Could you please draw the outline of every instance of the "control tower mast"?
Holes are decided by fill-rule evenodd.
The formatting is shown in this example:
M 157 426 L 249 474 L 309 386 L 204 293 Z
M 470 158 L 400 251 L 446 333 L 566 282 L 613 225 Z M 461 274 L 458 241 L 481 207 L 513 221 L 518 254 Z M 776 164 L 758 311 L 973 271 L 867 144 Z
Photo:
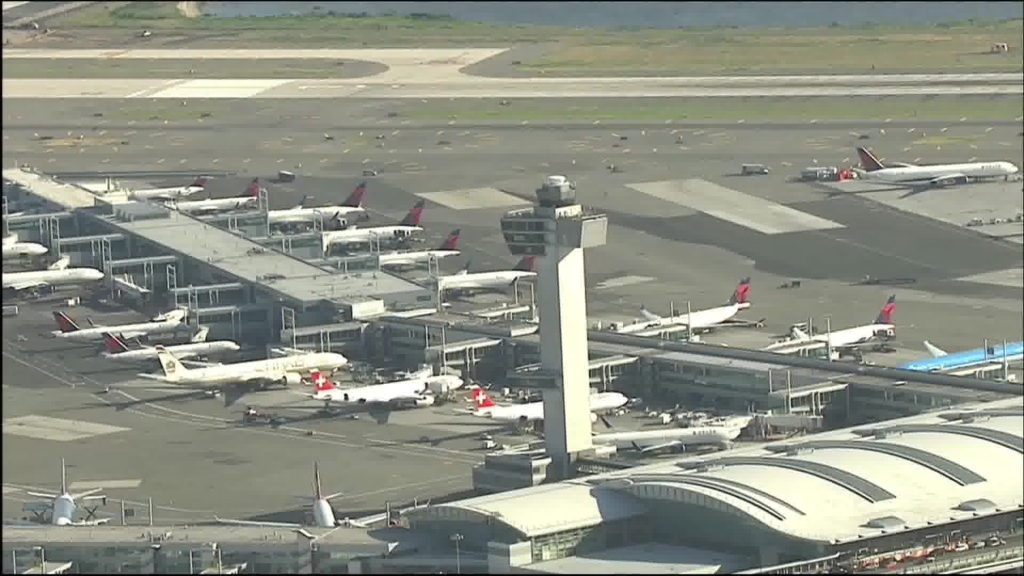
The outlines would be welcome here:
M 555 475 L 563 479 L 570 475 L 572 463 L 579 452 L 592 448 L 589 398 L 590 394 L 584 259 L 583 249 L 604 245 L 607 237 L 607 216 L 577 204 L 574 184 L 562 176 L 548 176 L 536 193 L 538 201 L 535 207 L 506 213 L 501 222 L 504 239 L 514 256 L 536 256 L 538 300 L 540 314 L 541 370 L 530 374 L 534 384 L 543 391 L 546 453 L 551 457 Z

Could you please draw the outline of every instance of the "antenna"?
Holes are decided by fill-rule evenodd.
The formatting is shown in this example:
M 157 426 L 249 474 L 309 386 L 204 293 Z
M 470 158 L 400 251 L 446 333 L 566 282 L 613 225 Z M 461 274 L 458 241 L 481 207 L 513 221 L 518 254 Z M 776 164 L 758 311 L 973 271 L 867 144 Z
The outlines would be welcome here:
M 318 462 L 314 461 L 314 496 L 316 500 L 322 499 L 322 494 L 321 483 L 318 465 Z
M 68 493 L 66 477 L 66 470 L 65 459 L 61 457 L 61 495 L 64 495 Z

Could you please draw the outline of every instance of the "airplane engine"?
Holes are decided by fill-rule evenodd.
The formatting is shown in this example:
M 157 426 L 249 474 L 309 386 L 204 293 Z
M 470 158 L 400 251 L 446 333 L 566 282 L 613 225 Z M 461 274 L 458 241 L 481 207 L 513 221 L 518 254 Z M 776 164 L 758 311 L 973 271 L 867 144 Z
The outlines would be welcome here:
M 592 412 L 590 414 L 590 421 L 592 424 L 597 422 L 598 418 L 597 414 L 596 414 Z
M 296 386 L 301 384 L 302 378 L 301 374 L 293 373 L 286 373 L 280 381 L 280 383 L 286 386 Z
M 436 399 L 432 396 L 426 396 L 418 398 L 414 401 L 415 407 L 419 408 L 424 407 L 428 407 L 434 405 Z

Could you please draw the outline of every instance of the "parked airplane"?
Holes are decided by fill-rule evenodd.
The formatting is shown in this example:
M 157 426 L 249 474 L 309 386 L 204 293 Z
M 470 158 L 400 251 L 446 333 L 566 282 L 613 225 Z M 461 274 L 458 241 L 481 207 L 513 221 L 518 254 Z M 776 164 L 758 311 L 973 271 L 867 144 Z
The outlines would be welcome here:
M 188 312 L 182 309 L 176 309 L 155 317 L 146 322 L 109 326 L 96 324 L 89 318 L 90 328 L 81 328 L 63 312 L 57 311 L 52 313 L 60 330 L 52 332 L 56 337 L 75 341 L 88 341 L 103 340 L 105 333 L 117 334 L 124 338 L 132 338 L 153 335 L 180 332 L 190 332 L 194 329 L 183 322 Z
M 351 215 L 358 215 L 362 218 L 366 218 L 366 212 L 362 205 L 367 190 L 365 182 L 361 182 L 340 205 L 332 205 L 313 207 L 305 206 L 309 196 L 304 196 L 298 205 L 292 208 L 280 210 L 268 210 L 268 221 L 272 225 L 313 223 L 319 215 L 324 221 L 332 221 L 336 224 L 344 224 Z
M 192 184 L 185 186 L 165 188 L 134 190 L 128 192 L 129 198 L 136 200 L 173 200 L 178 198 L 187 197 L 205 190 L 205 186 L 208 178 L 201 176 L 195 179 Z
M 177 345 L 163 346 L 164 350 L 176 358 L 181 359 L 196 357 L 204 357 L 238 351 L 241 347 L 233 341 L 215 341 L 207 342 L 206 338 L 209 331 L 209 327 L 201 327 L 192 338 L 190 343 Z M 159 351 L 155 346 L 143 346 L 137 349 L 129 349 L 122 339 L 108 332 L 104 332 L 103 336 L 106 348 L 102 354 L 105 358 L 122 361 L 139 361 L 156 359 Z
M 440 260 L 447 257 L 461 254 L 457 248 L 461 233 L 461 229 L 454 229 L 437 249 L 421 251 L 397 251 L 379 254 L 379 264 L 383 267 L 403 267 L 414 266 L 427 263 L 433 259 Z
M 500 290 L 505 288 L 520 280 L 536 277 L 535 266 L 535 256 L 525 256 L 510 270 L 504 270 L 485 272 L 469 273 L 470 262 L 457 273 L 452 275 L 440 276 L 437 279 L 439 289 L 446 291 L 467 291 Z
M 68 488 L 65 461 L 61 458 L 61 480 L 59 493 L 27 491 L 30 496 L 49 499 L 51 502 L 33 503 L 26 503 L 24 509 L 40 515 L 51 511 L 51 524 L 59 526 L 95 526 L 109 523 L 110 518 L 96 519 L 91 519 L 96 509 L 87 509 L 90 518 L 76 521 L 77 506 L 76 502 L 99 501 L 105 506 L 107 497 L 99 494 L 103 489 L 97 488 L 74 494 L 69 493 Z
M 342 230 L 325 231 L 322 235 L 323 252 L 327 255 L 332 245 L 361 244 L 367 244 L 377 242 L 384 242 L 394 239 L 402 239 L 424 230 L 420 225 L 425 205 L 425 200 L 419 200 L 398 225 L 394 225 L 360 228 L 349 228 Z
M 424 407 L 433 405 L 437 396 L 446 394 L 461 387 L 464 383 L 462 379 L 453 375 L 428 376 L 424 375 L 394 382 L 343 389 L 338 389 L 324 374 L 314 373 L 312 377 L 316 391 L 309 397 L 325 402 L 325 408 L 329 408 L 332 402 L 351 404 L 388 404 L 398 407 Z
M 501 421 L 532 422 L 544 419 L 544 406 L 543 401 L 520 404 L 502 405 L 496 404 L 482 388 L 475 388 L 472 395 L 476 408 L 470 412 L 474 415 Z M 593 413 L 599 413 L 617 409 L 628 403 L 629 398 L 619 392 L 600 392 L 590 395 L 589 399 L 592 422 L 598 418 Z
M 873 323 L 831 332 L 826 334 L 809 335 L 797 327 L 792 328 L 793 338 L 767 346 L 763 350 L 786 354 L 798 351 L 809 345 L 817 344 L 827 346 L 840 354 L 853 351 L 867 344 L 887 341 L 892 339 L 895 335 L 895 327 L 892 321 L 892 316 L 895 310 L 895 295 L 891 295 L 888 299 Z
M 228 198 L 211 198 L 203 200 L 187 201 L 172 200 L 163 202 L 165 206 L 189 214 L 203 215 L 221 212 L 251 209 L 255 209 L 258 205 L 260 189 L 258 179 L 254 179 L 247 187 L 242 195 Z
M 324 370 L 332 371 L 346 365 L 349 361 L 339 353 L 321 352 L 294 355 L 285 357 L 188 369 L 176 358 L 160 345 L 158 349 L 157 358 L 161 365 L 161 374 L 141 373 L 139 377 L 180 385 L 214 386 L 231 384 L 256 385 L 263 386 L 274 383 L 287 386 L 299 384 L 304 376 Z
M 683 428 L 678 427 L 654 430 L 624 431 L 594 434 L 591 441 L 596 445 L 614 445 L 618 447 L 631 447 L 639 452 L 644 453 L 668 449 L 685 450 L 687 446 L 706 445 L 715 445 L 727 448 L 732 441 L 739 437 L 742 430 L 749 422 L 751 418 L 747 418 L 742 422 L 735 422 L 728 425 L 705 425 Z
M 740 311 L 750 307 L 749 294 L 752 279 L 748 277 L 740 280 L 729 300 L 727 305 L 675 315 L 667 317 L 662 317 L 653 313 L 641 305 L 641 313 L 647 320 L 625 325 L 612 325 L 612 331 L 620 333 L 633 333 L 651 329 L 678 325 L 685 326 L 689 325 L 692 330 L 703 330 L 726 324 L 741 325 L 755 325 L 763 323 L 763 319 L 755 322 L 734 320 L 734 318 Z
M 328 495 L 323 495 L 318 463 L 314 462 L 312 509 L 313 526 L 320 528 L 332 528 L 342 525 L 350 525 L 358 527 L 363 527 L 348 519 L 340 522 L 336 518 L 330 500 L 340 496 L 344 493 L 339 492 Z M 289 528 L 302 528 L 303 524 L 276 522 L 270 522 L 224 519 L 214 516 L 217 522 L 223 524 L 249 526 L 259 526 Z
M 5 260 L 26 257 L 33 257 L 42 255 L 48 253 L 48 248 L 41 244 L 30 242 L 20 242 L 18 236 L 15 232 L 4 237 L 2 243 L 2 258 Z
M 983 179 L 1004 178 L 1018 173 L 1019 168 L 1010 162 L 1002 161 L 919 166 L 908 164 L 883 165 L 870 151 L 862 147 L 858 147 L 857 152 L 861 160 L 862 170 L 857 170 L 858 175 L 867 180 L 876 180 L 889 183 L 940 187 L 967 183 Z
M 65 256 L 44 270 L 4 273 L 2 277 L 2 289 L 12 289 L 16 291 L 31 290 L 36 290 L 48 287 L 71 285 L 81 285 L 101 281 L 104 277 L 104 273 L 96 269 L 84 267 L 68 267 L 70 260 Z
M 1016 342 L 997 345 L 951 354 L 926 341 L 924 345 L 933 358 L 906 363 L 899 367 L 907 370 L 927 372 L 958 370 L 986 365 L 1019 362 L 1024 358 L 1024 342 Z

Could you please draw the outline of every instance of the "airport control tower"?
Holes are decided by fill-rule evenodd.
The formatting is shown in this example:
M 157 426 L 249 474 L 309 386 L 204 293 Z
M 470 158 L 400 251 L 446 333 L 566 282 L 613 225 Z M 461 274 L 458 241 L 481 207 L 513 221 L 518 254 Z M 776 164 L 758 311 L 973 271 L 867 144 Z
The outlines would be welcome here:
M 531 384 L 543 391 L 546 452 L 552 459 L 551 467 L 559 478 L 569 477 L 572 463 L 578 453 L 592 448 L 589 400 L 589 368 L 584 259 L 584 249 L 604 245 L 607 237 L 607 216 L 576 204 L 575 185 L 562 176 L 548 176 L 536 193 L 538 201 L 535 207 L 506 213 L 501 222 L 504 239 L 514 256 L 536 256 L 538 304 L 540 313 L 541 371 L 531 373 Z

